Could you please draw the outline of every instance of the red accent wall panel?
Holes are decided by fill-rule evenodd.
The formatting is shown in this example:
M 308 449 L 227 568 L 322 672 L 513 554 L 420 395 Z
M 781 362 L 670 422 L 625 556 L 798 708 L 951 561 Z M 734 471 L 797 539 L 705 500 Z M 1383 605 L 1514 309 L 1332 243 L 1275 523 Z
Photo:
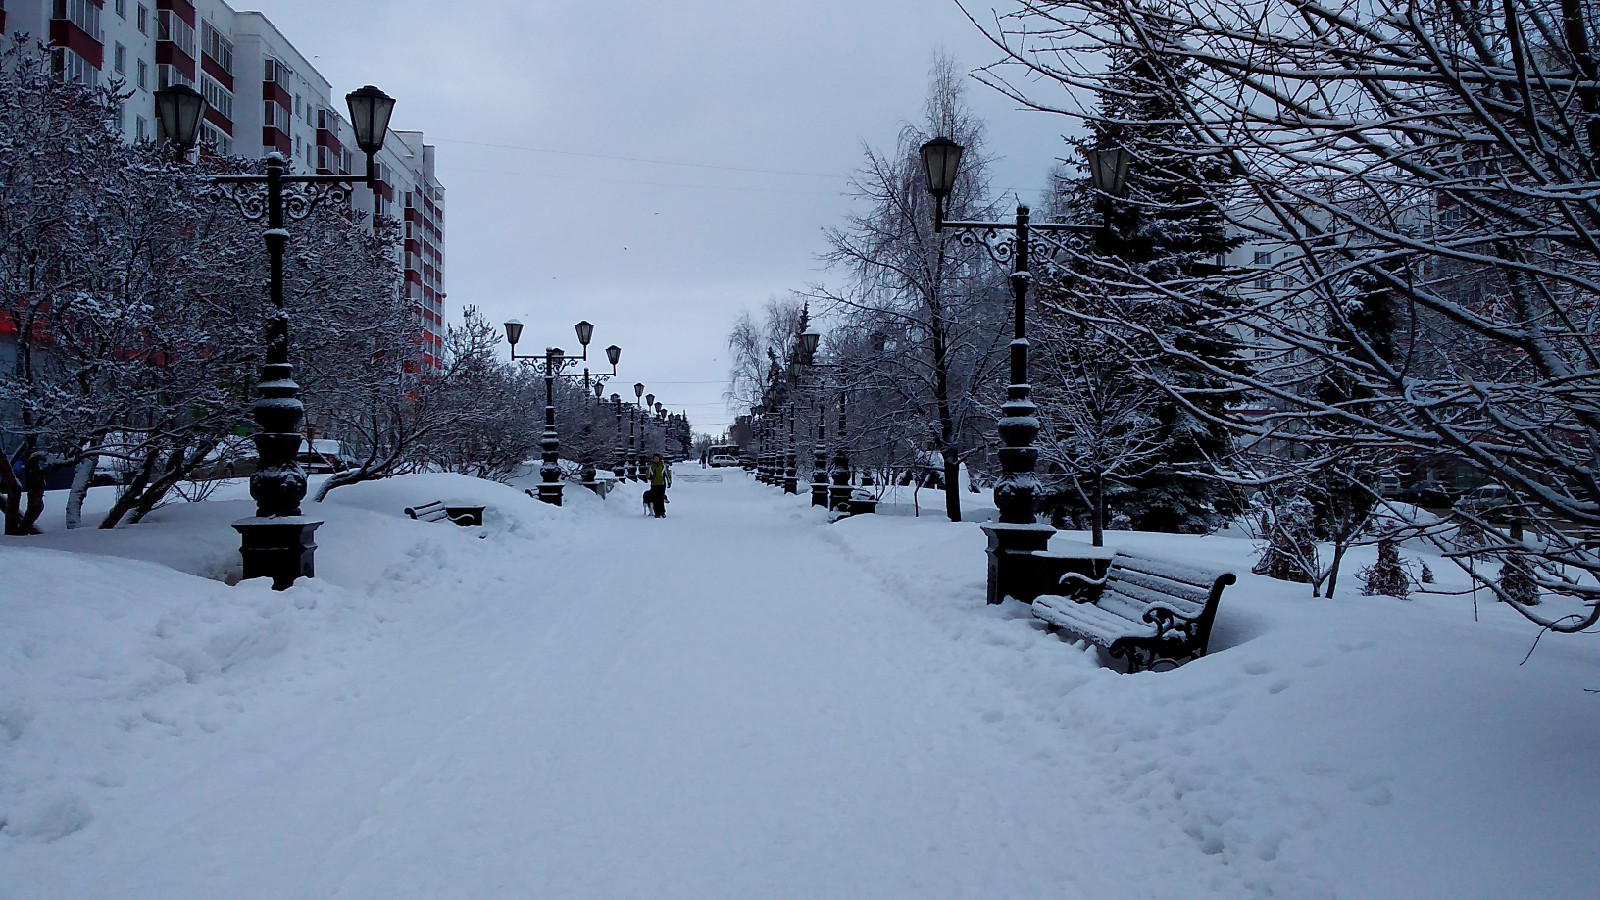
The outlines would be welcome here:
M 233 125 L 231 121 L 216 109 L 208 105 L 206 109 L 205 120 L 214 125 L 231 137 L 233 136 Z
M 291 94 L 283 87 L 275 82 L 263 81 L 262 100 L 271 100 L 287 110 L 293 110 L 293 100 Z
M 225 70 L 220 64 L 202 52 L 201 63 L 202 70 L 230 92 L 234 91 L 234 83 L 232 75 Z
M 289 136 L 269 126 L 262 129 L 262 147 L 270 147 L 286 155 L 291 154 L 292 143 Z
M 176 68 L 192 81 L 196 76 L 196 67 L 195 60 L 179 48 L 174 42 L 166 41 L 157 41 L 156 46 L 156 61 L 158 65 L 170 65 Z
M 179 17 L 191 27 L 197 27 L 197 20 L 195 6 L 188 0 L 157 0 L 156 5 L 157 10 L 170 10 L 176 12 Z
M 96 69 L 103 68 L 103 45 L 69 20 L 52 20 L 50 24 L 50 41 L 52 45 L 71 49 Z

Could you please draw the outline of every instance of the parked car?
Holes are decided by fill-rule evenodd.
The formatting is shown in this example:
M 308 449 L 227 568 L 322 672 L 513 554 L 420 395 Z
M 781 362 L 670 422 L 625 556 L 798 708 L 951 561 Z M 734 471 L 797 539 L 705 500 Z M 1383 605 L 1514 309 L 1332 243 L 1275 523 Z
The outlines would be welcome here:
M 224 438 L 204 457 L 194 473 L 194 480 L 222 479 L 248 476 L 255 472 L 259 462 L 255 445 L 251 438 L 234 435 Z
M 715 455 L 709 458 L 709 467 L 736 467 L 740 465 L 739 460 L 735 457 L 727 455 Z
M 1517 495 L 1499 484 L 1486 484 L 1468 491 L 1455 503 L 1454 508 L 1462 512 L 1479 516 L 1487 521 L 1498 523 L 1508 522 L 1517 516 L 1523 505 Z
M 302 468 L 309 474 L 341 472 L 359 465 L 359 461 L 343 441 L 328 439 L 318 439 L 311 441 L 303 441 L 297 458 Z
M 1402 488 L 1398 493 L 1394 495 L 1394 499 L 1424 508 L 1447 509 L 1456 501 L 1457 495 L 1441 483 L 1429 480 L 1423 480 Z
M 94 471 L 90 479 L 90 486 L 120 485 L 128 483 L 138 467 L 136 459 L 145 440 L 144 434 L 131 432 L 111 432 L 101 441 Z

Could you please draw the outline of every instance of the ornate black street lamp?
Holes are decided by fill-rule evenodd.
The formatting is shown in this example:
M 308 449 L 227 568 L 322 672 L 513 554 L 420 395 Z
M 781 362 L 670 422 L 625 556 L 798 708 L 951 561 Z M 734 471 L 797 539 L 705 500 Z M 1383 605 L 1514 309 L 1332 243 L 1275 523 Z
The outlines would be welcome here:
M 307 489 L 305 472 L 297 462 L 304 411 L 289 355 L 289 322 L 284 303 L 283 259 L 289 236 L 285 222 L 304 220 L 325 202 L 345 202 L 354 181 L 377 188 L 376 153 L 382 148 L 395 101 L 370 84 L 346 96 L 358 147 L 367 155 L 366 177 L 291 173 L 287 159 L 275 152 L 267 156 L 265 174 L 209 176 L 213 199 L 227 199 L 250 222 L 263 222 L 270 263 L 269 297 L 273 305 L 266 327 L 266 350 L 252 412 L 258 428 L 252 436 L 260 462 L 250 481 L 250 494 L 257 504 L 256 516 L 232 523 L 240 534 L 243 578 L 270 577 L 276 590 L 286 589 L 299 577 L 314 577 L 315 533 L 322 521 L 303 517 L 301 506 Z M 156 115 L 181 162 L 195 145 L 207 102 L 201 94 L 183 84 L 155 90 Z M 286 195 L 285 185 L 301 185 Z
M 621 480 L 626 480 L 628 476 L 627 464 L 628 460 L 627 451 L 624 441 L 624 433 L 622 427 L 622 409 L 621 398 L 619 394 L 613 393 L 610 398 L 615 418 L 616 444 L 613 472 L 616 477 Z
M 562 506 L 563 490 L 559 460 L 559 436 L 556 430 L 553 391 L 555 379 L 561 377 L 582 377 L 587 395 L 590 374 L 586 366 L 581 373 L 562 371 L 567 366 L 587 362 L 587 348 L 592 338 L 593 325 L 583 320 L 573 326 L 583 352 L 577 357 L 567 357 L 560 347 L 547 348 L 544 354 L 519 355 L 516 350 L 524 325 L 516 320 L 510 320 L 503 325 L 513 361 L 529 361 L 544 377 L 546 398 L 545 425 L 540 444 L 541 450 L 540 483 L 536 489 L 539 501 L 558 506 Z M 616 376 L 621 353 L 621 347 L 613 345 L 605 350 L 613 370 L 609 375 Z M 591 466 L 587 481 L 592 490 L 596 490 Z
M 1010 379 L 997 430 L 1004 445 L 998 452 L 1002 473 L 993 490 L 999 522 L 981 526 L 988 536 L 988 603 L 997 604 L 1014 592 L 1031 596 L 1038 591 L 1029 581 L 1031 553 L 1045 550 L 1055 529 L 1035 521 L 1035 507 L 1040 485 L 1034 471 L 1039 453 L 1032 445 L 1040 429 L 1029 381 L 1026 320 L 1027 292 L 1031 281 L 1030 254 L 1038 251 L 1051 259 L 1068 251 L 1062 245 L 1035 235 L 1033 231 L 1093 234 L 1104 232 L 1106 224 L 1031 223 L 1028 206 L 1018 205 L 1014 222 L 944 221 L 944 202 L 954 188 L 964 147 L 945 137 L 937 137 L 923 144 L 920 151 L 929 191 L 935 199 L 934 232 L 941 233 L 946 227 L 960 231 L 958 238 L 963 245 L 982 245 L 996 264 L 1012 263 L 1014 337 L 1010 345 Z M 1093 187 L 1103 197 L 1120 197 L 1125 189 L 1130 156 L 1121 147 L 1108 147 L 1088 152 Z

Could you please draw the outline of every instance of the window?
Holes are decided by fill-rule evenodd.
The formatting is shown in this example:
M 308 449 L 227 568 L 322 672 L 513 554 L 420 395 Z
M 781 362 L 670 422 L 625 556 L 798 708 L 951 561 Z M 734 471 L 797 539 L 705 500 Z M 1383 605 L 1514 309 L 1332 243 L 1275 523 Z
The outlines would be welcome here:
M 115 0 L 114 7 L 116 14 L 125 20 L 127 16 L 126 4 L 126 0 Z
M 217 29 L 208 22 L 202 22 L 202 49 L 205 55 L 218 64 L 224 72 L 232 74 L 233 58 L 232 60 L 233 47 L 230 41 Z
M 158 40 L 172 42 L 193 60 L 196 56 L 195 30 L 172 10 L 158 10 Z
M 1272 251 L 1255 251 L 1253 257 L 1253 265 L 1259 269 L 1269 268 L 1272 264 L 1274 255 Z M 1262 290 L 1269 290 L 1274 287 L 1275 278 L 1270 274 L 1262 274 L 1256 278 L 1254 283 L 1256 288 Z
M 201 89 L 209 106 L 231 121 L 233 117 L 233 95 L 225 89 L 217 82 L 209 77 L 202 74 L 201 79 Z
M 305 121 L 308 126 L 315 127 L 314 107 L 309 103 L 304 107 Z
M 195 87 L 192 79 L 175 66 L 165 65 L 159 65 L 157 69 L 158 75 L 158 88 L 165 88 L 173 85 L 180 84 L 191 88 Z
M 137 61 L 137 85 L 140 90 L 148 90 L 148 64 L 143 60 Z
M 144 117 L 140 116 L 136 118 L 135 140 L 141 142 L 148 139 L 149 133 L 147 120 Z
M 138 31 L 143 34 L 149 34 L 149 10 L 144 4 L 138 4 L 136 10 L 136 23 Z
M 211 123 L 203 123 L 204 141 L 214 146 L 216 153 L 221 156 L 233 156 L 233 139 Z
M 99 71 L 75 52 L 66 48 L 53 48 L 51 58 L 53 75 L 64 82 L 88 85 L 98 85 Z
M 274 101 L 269 100 L 264 102 L 264 125 L 278 130 L 286 134 L 289 132 L 290 122 L 287 111 Z
M 96 40 L 104 38 L 100 30 L 100 6 L 90 0 L 54 0 L 52 19 L 69 21 Z
M 294 116 L 298 118 L 301 114 L 302 106 L 302 99 L 300 94 L 294 94 L 294 103 L 293 110 Z
M 117 74 L 122 75 L 126 73 L 126 47 L 120 43 L 114 44 L 113 61 L 114 70 Z
M 266 58 L 264 68 L 264 81 L 277 84 L 282 87 L 288 88 L 293 72 L 276 59 Z
M 301 155 L 302 151 L 302 140 L 299 136 L 295 136 L 294 141 L 294 154 L 297 156 Z

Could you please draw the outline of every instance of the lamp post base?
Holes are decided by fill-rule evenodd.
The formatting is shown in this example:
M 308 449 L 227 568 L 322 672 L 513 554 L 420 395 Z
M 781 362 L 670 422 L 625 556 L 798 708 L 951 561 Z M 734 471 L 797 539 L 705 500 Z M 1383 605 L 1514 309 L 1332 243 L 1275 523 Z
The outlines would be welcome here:
M 828 504 L 829 484 L 825 482 L 811 482 L 811 505 L 827 508 Z
M 785 494 L 798 495 L 798 477 L 794 474 L 785 474 L 783 481 L 783 491 Z
M 992 523 L 980 526 L 988 538 L 986 599 L 988 604 L 998 605 L 1009 595 L 1028 602 L 1043 593 L 1053 593 L 1053 585 L 1040 584 L 1044 575 L 1033 554 L 1046 549 L 1056 530 L 1048 524 L 1018 524 Z
M 563 484 L 559 483 L 552 484 L 548 483 L 540 483 L 537 487 L 537 499 L 542 502 L 559 507 L 563 505 Z
M 240 551 L 243 563 L 243 578 L 269 577 L 273 580 L 273 590 L 286 590 L 298 577 L 314 578 L 315 531 L 323 522 L 299 517 L 251 517 L 236 521 L 232 525 L 242 538 Z

